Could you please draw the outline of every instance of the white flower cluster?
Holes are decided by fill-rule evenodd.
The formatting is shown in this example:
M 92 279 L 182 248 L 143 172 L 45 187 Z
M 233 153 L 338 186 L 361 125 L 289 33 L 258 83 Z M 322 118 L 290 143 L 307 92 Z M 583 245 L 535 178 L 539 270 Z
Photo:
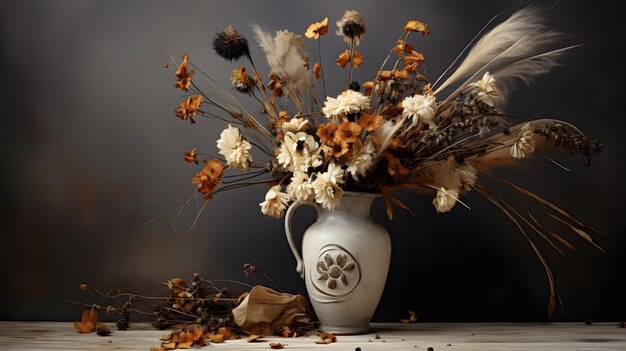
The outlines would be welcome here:
M 219 154 L 223 155 L 229 167 L 242 169 L 248 171 L 251 159 L 250 151 L 251 149 L 251 144 L 247 141 L 242 139 L 241 134 L 238 128 L 236 128 L 229 124 L 227 129 L 223 130 L 217 142 L 217 146 L 219 150 Z
M 327 97 L 322 111 L 325 116 L 334 122 L 340 122 L 345 120 L 348 114 L 357 113 L 364 110 L 368 110 L 371 108 L 370 103 L 370 98 L 359 92 L 350 89 L 341 93 L 337 98 Z
M 485 72 L 481 80 L 471 84 L 470 86 L 478 88 L 478 94 L 477 96 L 478 100 L 483 102 L 491 107 L 495 107 L 495 98 L 499 96 L 496 90 L 495 85 L 496 80 L 489 72 Z
M 403 110 L 402 115 L 403 119 L 411 119 L 411 127 L 415 126 L 420 120 L 431 125 L 433 124 L 433 120 L 437 106 L 436 100 L 434 96 L 416 94 L 416 95 L 405 98 L 402 103 Z

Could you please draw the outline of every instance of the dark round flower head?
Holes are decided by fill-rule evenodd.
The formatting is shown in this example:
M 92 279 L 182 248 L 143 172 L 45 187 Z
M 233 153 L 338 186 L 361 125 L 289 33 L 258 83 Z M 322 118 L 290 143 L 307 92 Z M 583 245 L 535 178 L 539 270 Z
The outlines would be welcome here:
M 349 84 L 349 89 L 355 91 L 359 92 L 360 90 L 360 84 L 356 81 L 354 81 Z
M 250 56 L 249 51 L 248 41 L 235 27 L 231 25 L 216 33 L 216 37 L 213 41 L 213 48 L 218 55 L 229 61 L 237 60 L 244 55 L 248 57 Z
M 345 42 L 349 44 L 354 41 L 354 45 L 359 45 L 361 39 L 365 32 L 365 24 L 359 12 L 352 10 L 347 10 L 342 18 L 336 22 L 338 28 L 337 35 L 342 36 Z

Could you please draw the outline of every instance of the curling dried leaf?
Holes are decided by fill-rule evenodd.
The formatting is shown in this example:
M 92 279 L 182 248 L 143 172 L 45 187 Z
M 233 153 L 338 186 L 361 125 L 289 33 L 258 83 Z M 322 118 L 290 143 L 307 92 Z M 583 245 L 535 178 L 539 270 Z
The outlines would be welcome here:
M 248 342 L 258 342 L 263 341 L 262 338 L 264 337 L 263 335 L 253 334 L 254 335 L 249 335 L 248 340 Z
M 545 270 L 548 279 L 550 296 L 549 294 L 549 301 L 547 306 L 548 318 L 550 320 L 556 306 L 555 298 L 556 294 L 554 284 L 554 278 L 551 270 L 546 260 L 532 240 L 528 236 L 520 224 L 509 210 L 505 206 L 502 202 L 488 191 L 481 185 L 477 185 L 475 189 L 484 197 L 500 209 L 513 223 L 524 236 L 541 262 Z
M 288 345 L 289 344 L 283 344 L 279 342 L 274 342 L 276 343 L 271 343 L 269 344 L 272 349 L 281 349 Z

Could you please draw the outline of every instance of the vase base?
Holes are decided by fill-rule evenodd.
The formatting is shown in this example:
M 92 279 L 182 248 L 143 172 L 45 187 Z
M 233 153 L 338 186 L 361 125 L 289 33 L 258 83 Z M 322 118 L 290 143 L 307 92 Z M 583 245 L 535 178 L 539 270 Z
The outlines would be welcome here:
M 318 331 L 331 333 L 335 335 L 352 335 L 367 334 L 371 332 L 371 328 L 370 328 L 369 324 L 362 325 L 358 326 L 337 326 L 321 324 Z

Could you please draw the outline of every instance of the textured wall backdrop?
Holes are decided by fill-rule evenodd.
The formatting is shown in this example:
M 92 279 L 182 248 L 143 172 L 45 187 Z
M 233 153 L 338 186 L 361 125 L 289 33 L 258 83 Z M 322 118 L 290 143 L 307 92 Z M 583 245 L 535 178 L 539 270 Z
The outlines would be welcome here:
M 209 278 L 242 280 L 251 283 L 267 283 L 258 277 L 246 278 L 240 266 L 252 261 L 272 276 L 285 291 L 304 293 L 304 286 L 294 270 L 295 262 L 284 238 L 283 222 L 262 216 L 258 205 L 267 189 L 263 186 L 218 195 L 200 218 L 195 231 L 184 233 L 192 218 L 192 210 L 177 221 L 177 232 L 172 232 L 172 215 L 145 227 L 143 223 L 182 203 L 194 189 L 189 181 L 196 169 L 182 161 L 182 153 L 190 148 L 213 149 L 223 124 L 203 119 L 193 126 L 176 119 L 173 112 L 182 95 L 173 86 L 173 71 L 162 68 L 167 59 L 152 25 L 159 29 L 165 47 L 176 57 L 186 51 L 195 63 L 226 87 L 233 66 L 213 54 L 209 44 L 215 31 L 231 23 L 249 36 L 251 20 L 272 31 L 284 28 L 302 34 L 310 23 L 328 15 L 332 24 L 347 8 L 360 10 L 369 28 L 361 48 L 367 62 L 355 73 L 359 81 L 372 76 L 407 19 L 418 18 L 430 24 L 433 36 L 418 39 L 417 49 L 425 53 L 430 78 L 436 77 L 490 17 L 510 6 L 517 8 L 524 2 L 504 1 L 234 1 L 2 1 L 0 23 L 2 94 L 2 221 L 0 319 L 73 320 L 80 308 L 64 303 L 63 299 L 84 299 L 77 288 L 82 281 L 103 289 L 125 287 L 153 294 L 165 292 L 158 282 L 174 276 L 188 277 L 196 271 Z M 582 167 L 576 157 L 558 156 L 573 172 L 527 162 L 517 170 L 500 172 L 560 205 L 584 222 L 598 226 L 607 236 L 598 239 L 606 254 L 592 249 L 581 240 L 570 236 L 579 250 L 563 259 L 541 242 L 553 267 L 566 314 L 556 313 L 554 320 L 625 320 L 626 241 L 624 237 L 625 151 L 623 99 L 624 67 L 621 51 L 624 45 L 623 16 L 608 5 L 566 0 L 548 14 L 554 26 L 571 35 L 561 44 L 585 44 L 563 59 L 563 66 L 514 93 L 507 111 L 522 120 L 547 116 L 569 120 L 604 141 L 607 150 L 588 167 Z M 382 201 L 374 203 L 373 214 L 391 233 L 394 246 L 390 275 L 375 320 L 396 321 L 413 308 L 421 321 L 541 321 L 546 319 L 547 285 L 542 267 L 525 240 L 499 211 L 474 193 L 465 198 L 472 210 L 457 206 L 450 214 L 436 215 L 430 198 L 401 194 L 417 215 L 397 211 L 393 222 L 386 219 Z M 324 56 L 331 95 L 337 94 L 345 73 L 332 64 L 343 43 L 331 34 L 324 38 Z M 313 210 L 302 208 L 296 228 L 300 233 L 313 219 Z M 258 65 L 263 62 L 258 46 L 251 46 Z

